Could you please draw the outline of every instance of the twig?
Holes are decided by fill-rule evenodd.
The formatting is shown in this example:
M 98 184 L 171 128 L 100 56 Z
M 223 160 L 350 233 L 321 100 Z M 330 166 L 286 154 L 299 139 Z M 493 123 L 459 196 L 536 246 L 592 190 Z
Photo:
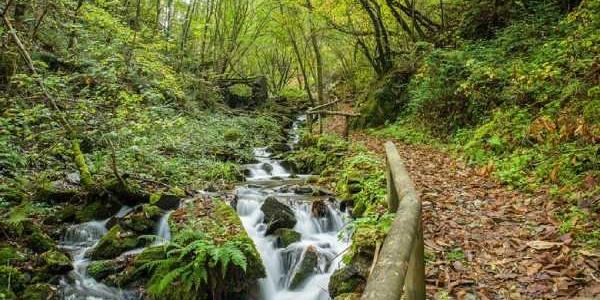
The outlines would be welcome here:
M 3 17 L 5 16 L 9 9 L 9 8 L 11 5 L 13 1 L 14 0 L 7 0 L 6 5 L 5 3 L 5 7 L 1 15 Z

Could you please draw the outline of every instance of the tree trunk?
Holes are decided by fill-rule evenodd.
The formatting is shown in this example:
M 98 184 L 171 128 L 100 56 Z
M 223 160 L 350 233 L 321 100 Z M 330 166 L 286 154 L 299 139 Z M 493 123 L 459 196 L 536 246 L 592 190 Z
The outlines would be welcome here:
M 309 10 L 310 16 L 309 20 L 310 32 L 310 38 L 313 50 L 315 55 L 317 72 L 316 76 L 318 96 L 317 97 L 319 104 L 325 103 L 323 72 L 323 61 L 319 44 L 315 31 L 314 27 L 313 18 L 313 8 L 312 4 L 310 0 L 306 0 L 306 4 Z

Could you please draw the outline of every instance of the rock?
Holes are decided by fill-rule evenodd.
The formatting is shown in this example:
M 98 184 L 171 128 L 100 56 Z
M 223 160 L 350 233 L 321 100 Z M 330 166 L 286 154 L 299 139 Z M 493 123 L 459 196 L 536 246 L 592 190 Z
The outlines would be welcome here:
M 158 221 L 162 214 L 162 210 L 157 206 L 147 204 L 137 207 L 131 212 L 124 217 L 118 220 L 118 224 L 122 226 L 124 229 L 128 229 L 138 233 L 146 234 L 150 234 L 154 232 Z
M 348 183 L 348 192 L 351 194 L 356 194 L 361 192 L 362 191 L 362 187 L 360 183 L 351 183 L 353 184 Z
M 301 260 L 298 264 L 294 273 L 292 279 L 290 283 L 290 289 L 296 289 L 300 287 L 305 281 L 309 277 L 316 272 L 318 264 L 318 254 L 316 248 L 313 246 L 309 246 L 305 251 Z
M 67 223 L 71 223 L 75 221 L 76 219 L 77 212 L 78 210 L 76 206 L 71 204 L 67 204 L 62 207 L 62 208 L 58 213 L 58 218 L 59 222 Z
M 18 249 L 13 246 L 7 245 L 2 245 L 4 246 L 0 246 L 0 265 L 8 265 L 16 263 L 23 262 L 27 260 L 27 256 L 19 251 Z
M 313 193 L 313 188 L 310 186 L 296 186 L 292 187 L 293 192 L 296 194 L 304 195 Z
M 40 283 L 38 284 L 31 285 L 26 288 L 22 298 L 28 300 L 55 300 L 59 299 L 58 292 L 58 288 L 52 285 L 44 283 Z
M 275 231 L 274 234 L 278 237 L 277 241 L 278 247 L 283 248 L 285 248 L 292 244 L 301 240 L 301 234 L 291 229 L 284 228 L 280 228 Z
M 361 294 L 357 293 L 344 293 L 334 298 L 334 300 L 359 300 L 361 296 Z
M 328 209 L 327 205 L 324 200 L 316 200 L 312 202 L 311 207 L 311 215 L 316 218 L 319 218 L 326 217 L 328 213 Z
M 81 179 L 80 174 L 77 172 L 70 172 L 72 173 L 67 173 L 66 176 L 67 181 L 73 184 L 79 185 L 78 184 L 80 183 Z
M 38 253 L 45 252 L 56 248 L 56 242 L 46 234 L 39 229 L 40 228 L 35 227 L 29 237 L 27 243 L 28 247 Z
M 87 222 L 93 220 L 102 220 L 110 217 L 117 213 L 121 207 L 120 205 L 114 202 L 105 199 L 101 200 L 96 200 L 88 203 L 81 209 L 76 213 L 76 222 L 81 223 Z
M 119 260 L 104 260 L 100 261 L 94 261 L 88 266 L 87 271 L 90 276 L 98 281 L 102 280 L 109 276 L 120 272 L 125 269 L 125 261 Z
M 150 204 L 154 205 L 164 210 L 173 210 L 178 209 L 181 201 L 181 198 L 177 195 L 173 194 L 153 194 L 150 199 Z
M 17 298 L 15 294 L 11 290 L 1 287 L 0 288 L 0 300 L 16 300 Z
M 18 269 L 14 267 L 10 266 L 0 266 L 0 289 L 9 287 L 10 285 L 12 291 L 17 293 L 23 290 L 25 286 L 26 280 L 25 275 Z
M 137 235 L 130 230 L 126 230 L 119 225 L 116 225 L 110 229 L 107 234 L 103 236 L 95 247 L 85 255 L 95 260 L 112 259 L 118 256 L 122 253 L 144 245 L 143 241 L 138 239 Z
M 272 153 L 283 153 L 287 152 L 291 150 L 291 148 L 287 143 L 283 142 L 281 143 L 276 143 L 272 144 L 269 148 L 269 151 Z
M 271 164 L 267 163 L 263 163 L 260 167 L 261 167 L 261 169 L 270 174 L 271 174 L 272 170 L 273 170 L 273 166 Z
M 57 180 L 37 190 L 35 194 L 36 201 L 42 201 L 52 203 L 62 203 L 71 201 L 79 195 L 79 186 L 70 182 L 66 180 Z
M 61 252 L 55 250 L 51 250 L 44 253 L 40 256 L 43 262 L 43 271 L 52 274 L 64 274 L 68 272 L 73 269 L 71 260 L 68 256 Z
M 363 290 L 366 283 L 366 278 L 361 275 L 360 272 L 350 265 L 351 266 L 345 266 L 335 271 L 331 276 L 328 288 L 331 297 L 337 299 L 337 297 L 343 294 L 352 293 L 362 293 Z
M 284 228 L 292 229 L 295 225 L 297 221 L 293 212 L 291 208 L 285 204 L 281 203 L 274 197 L 268 197 L 260 208 L 264 214 L 264 221 L 267 225 L 267 229 L 266 234 L 270 234 L 274 233 L 277 229 Z
M 313 192 L 313 196 L 332 196 L 336 194 L 327 189 L 322 187 L 317 187 Z

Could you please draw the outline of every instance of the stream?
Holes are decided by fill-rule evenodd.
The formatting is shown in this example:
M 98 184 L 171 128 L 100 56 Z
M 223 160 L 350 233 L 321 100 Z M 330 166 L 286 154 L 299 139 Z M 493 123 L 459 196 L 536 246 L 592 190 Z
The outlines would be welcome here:
M 345 224 L 344 215 L 339 209 L 337 203 L 328 196 L 312 196 L 312 193 L 299 193 L 298 184 L 304 184 L 307 175 L 294 176 L 283 167 L 280 162 L 272 158 L 266 148 L 255 148 L 254 153 L 257 163 L 245 166 L 250 173 L 245 183 L 237 186 L 235 191 L 237 198 L 237 211 L 245 228 L 257 247 L 265 266 L 267 277 L 260 280 L 260 292 L 256 300 L 323 300 L 330 299 L 327 290 L 330 275 L 341 265 L 341 254 L 348 246 L 348 239 L 343 230 Z M 61 279 L 61 291 L 62 299 L 73 300 L 132 300 L 143 298 L 137 291 L 114 288 L 97 281 L 88 275 L 87 268 L 91 262 L 84 254 L 94 247 L 107 232 L 106 225 L 111 218 L 103 220 L 86 222 L 68 227 L 59 246 L 69 252 L 73 259 L 73 269 L 68 277 Z M 301 240 L 279 249 L 277 237 L 265 234 L 267 226 L 263 221 L 263 213 L 260 208 L 266 198 L 271 196 L 286 204 L 292 209 L 297 220 L 294 230 L 301 234 Z M 317 263 L 311 274 L 300 285 L 291 290 L 290 285 L 306 254 L 309 250 L 317 253 Z M 161 218 L 155 232 L 158 238 L 153 245 L 163 243 L 171 238 L 168 222 L 170 212 L 166 212 Z M 326 203 L 326 213 L 320 217 L 314 217 L 311 212 L 311 202 L 320 199 Z M 304 119 L 300 118 L 295 122 L 290 135 L 290 144 L 292 148 L 299 140 L 297 131 L 299 124 Z M 123 217 L 134 209 L 124 205 L 114 217 Z M 121 254 L 122 257 L 139 254 L 145 248 L 139 248 Z

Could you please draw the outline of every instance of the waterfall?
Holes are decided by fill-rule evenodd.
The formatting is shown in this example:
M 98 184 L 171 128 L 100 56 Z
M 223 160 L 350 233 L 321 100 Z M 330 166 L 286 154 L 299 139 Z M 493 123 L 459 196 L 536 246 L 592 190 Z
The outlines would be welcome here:
M 327 293 L 329 278 L 333 272 L 341 263 L 341 253 L 348 247 L 348 239 L 338 239 L 338 233 L 343 229 L 344 225 L 342 214 L 333 203 L 327 203 L 327 211 L 325 216 L 317 218 L 312 216 L 310 202 L 314 197 L 307 195 L 297 195 L 285 192 L 285 188 L 273 187 L 272 181 L 278 181 L 281 186 L 285 185 L 291 175 L 281 165 L 279 161 L 273 160 L 265 148 L 257 148 L 254 152 L 259 163 L 246 166 L 250 172 L 248 179 L 252 184 L 237 187 L 236 192 L 238 198 L 237 209 L 243 224 L 248 233 L 255 243 L 265 265 L 267 277 L 260 281 L 260 294 L 261 300 L 323 300 L 330 299 Z M 301 234 L 301 240 L 290 245 L 286 248 L 278 248 L 276 238 L 266 234 L 266 226 L 263 222 L 264 215 L 260 208 L 268 196 L 274 196 L 278 199 L 287 201 L 297 220 L 294 230 Z M 318 257 L 317 267 L 313 274 L 307 278 L 303 285 L 295 289 L 290 289 L 290 283 L 309 247 L 316 250 Z M 271 166 L 272 170 L 265 168 L 265 164 Z M 270 184 L 261 184 L 262 180 Z

